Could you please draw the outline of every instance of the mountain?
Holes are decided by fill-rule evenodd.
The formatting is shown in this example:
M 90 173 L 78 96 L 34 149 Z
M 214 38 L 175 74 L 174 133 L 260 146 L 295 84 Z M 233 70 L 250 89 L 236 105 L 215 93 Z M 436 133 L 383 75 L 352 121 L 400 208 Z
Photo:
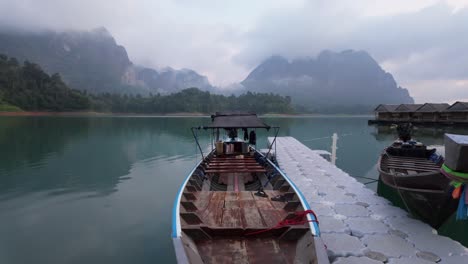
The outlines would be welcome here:
M 195 87 L 205 91 L 212 91 L 213 89 L 207 78 L 190 69 L 175 70 L 169 67 L 167 67 L 159 71 L 153 69 L 136 66 L 130 66 L 124 74 L 122 81 L 128 85 L 146 87 L 150 92 L 155 93 L 167 94 L 170 93 L 177 92 L 190 87 Z
M 0 30 L 0 53 L 16 58 L 21 61 L 29 61 L 39 64 L 48 74 L 60 73 L 63 79 L 71 88 L 88 91 L 92 93 L 113 92 L 137 94 L 160 93 L 164 94 L 176 92 L 189 87 L 197 87 L 203 90 L 209 90 L 213 88 L 205 77 L 190 69 L 176 70 L 169 68 L 159 71 L 133 64 L 123 46 L 119 45 L 108 31 L 104 27 L 89 31 L 77 31 L 57 32 L 51 31 L 29 32 L 6 29 Z
M 295 104 L 307 111 L 330 112 L 367 112 L 378 104 L 383 103 L 393 104 L 400 103 L 413 103 L 414 101 L 406 89 L 399 87 L 390 73 L 385 72 L 369 54 L 363 51 L 346 50 L 342 52 L 323 51 L 315 58 L 302 58 L 289 61 L 283 57 L 277 55 L 270 57 L 253 70 L 241 83 L 248 91 L 263 92 L 271 92 L 290 96 Z

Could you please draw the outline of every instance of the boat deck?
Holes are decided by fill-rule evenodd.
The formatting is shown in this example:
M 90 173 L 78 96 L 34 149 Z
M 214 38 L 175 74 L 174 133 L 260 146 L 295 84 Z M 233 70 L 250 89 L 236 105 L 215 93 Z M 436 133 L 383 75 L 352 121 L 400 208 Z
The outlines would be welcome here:
M 329 162 L 294 138 L 290 137 L 278 137 L 276 141 L 276 156 L 281 169 L 291 178 L 304 195 L 310 206 L 316 212 L 320 224 L 321 236 L 328 249 L 329 257 L 333 263 L 339 264 L 348 263 L 389 263 L 393 264 L 416 263 L 466 263 L 468 259 L 468 249 L 452 239 L 439 235 L 428 225 L 418 220 L 410 218 L 406 212 L 399 208 L 393 206 L 384 198 L 377 196 L 375 192 L 367 188 L 361 183 Z M 270 144 L 274 138 L 269 138 Z
M 187 206 L 188 201 L 182 203 L 181 219 L 182 231 L 193 239 L 203 263 L 293 263 L 297 257 L 296 249 L 301 237 L 311 238 L 311 236 L 303 236 L 306 232 L 310 232 L 308 224 L 275 228 L 279 222 L 285 219 L 296 210 L 303 210 L 296 200 L 282 202 L 276 201 L 271 201 L 271 197 L 289 193 L 276 190 L 264 190 L 268 197 L 257 196 L 254 191 L 207 191 L 193 192 L 191 205 Z M 308 254 L 314 254 L 315 250 L 311 247 Z M 313 243 L 306 243 L 301 244 L 313 245 Z
M 257 171 L 267 172 L 266 168 L 262 166 L 252 157 L 240 155 L 236 157 L 211 157 L 205 161 L 203 167 L 206 174 L 206 179 L 202 181 L 201 186 L 197 185 L 197 175 L 193 176 L 184 198 L 180 211 L 182 231 L 191 238 L 201 259 L 206 263 L 293 263 L 302 257 L 309 260 L 314 259 L 315 248 L 308 248 L 306 253 L 297 254 L 297 246 L 313 247 L 312 235 L 303 236 L 311 230 L 308 223 L 291 226 L 277 226 L 282 221 L 295 216 L 295 212 L 304 210 L 296 195 L 279 175 L 268 180 L 265 174 Z M 256 195 L 260 186 L 264 187 L 264 195 Z M 273 197 L 279 197 L 281 201 L 276 201 Z M 272 173 L 272 168 L 267 169 Z
M 293 264 L 295 258 L 297 241 L 281 240 L 269 237 L 271 238 L 231 239 L 220 239 L 206 240 L 197 242 L 197 246 L 201 256 L 205 263 L 289 263 Z
M 282 220 L 287 216 L 288 212 L 284 210 L 285 204 L 284 202 L 271 201 L 268 197 L 262 197 L 254 195 L 255 192 L 245 191 L 241 191 L 237 192 L 233 191 L 202 191 L 193 193 L 197 199 L 192 202 L 198 210 L 193 211 L 200 217 L 203 224 L 212 227 L 250 228 L 262 228 L 275 226 L 278 222 Z M 270 198 L 281 194 L 281 192 L 272 190 L 265 191 Z

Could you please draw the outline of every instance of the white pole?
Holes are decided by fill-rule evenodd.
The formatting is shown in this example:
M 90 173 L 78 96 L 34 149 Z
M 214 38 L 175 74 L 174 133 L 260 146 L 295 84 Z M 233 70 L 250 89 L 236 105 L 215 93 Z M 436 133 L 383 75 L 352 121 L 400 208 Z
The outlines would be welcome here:
M 338 138 L 337 133 L 333 133 L 332 140 L 332 147 L 331 145 L 332 151 L 331 162 L 334 166 L 336 163 L 336 158 L 337 160 L 336 154 L 337 146 L 337 142 Z

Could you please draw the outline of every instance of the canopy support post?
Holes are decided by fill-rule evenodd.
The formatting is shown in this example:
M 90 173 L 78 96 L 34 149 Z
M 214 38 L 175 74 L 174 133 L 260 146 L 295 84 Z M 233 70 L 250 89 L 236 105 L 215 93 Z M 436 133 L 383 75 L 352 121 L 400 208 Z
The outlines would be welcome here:
M 204 155 L 198 140 L 198 138 L 194 130 L 194 127 L 192 127 L 191 130 L 197 145 L 200 151 L 202 158 L 203 161 L 204 159 Z M 197 129 L 199 129 L 198 127 Z
M 273 127 L 275 131 L 275 135 L 274 139 L 270 145 L 269 148 L 268 153 L 266 155 L 267 159 L 269 154 L 270 153 L 274 143 L 275 147 L 275 155 L 276 153 L 276 139 L 278 135 L 279 131 L 280 128 L 278 127 Z
M 210 135 L 211 147 L 211 151 L 213 151 L 214 147 L 214 139 L 215 141 L 214 134 L 214 130 L 213 128 Z

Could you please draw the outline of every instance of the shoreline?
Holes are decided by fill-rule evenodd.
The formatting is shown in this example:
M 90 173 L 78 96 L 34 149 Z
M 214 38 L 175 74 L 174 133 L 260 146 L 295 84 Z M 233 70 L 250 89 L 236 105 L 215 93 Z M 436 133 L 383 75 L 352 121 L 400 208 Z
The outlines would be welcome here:
M 49 116 L 72 117 L 110 117 L 114 116 L 127 117 L 210 117 L 210 114 L 198 113 L 181 112 L 177 113 L 121 113 L 99 112 L 85 111 L 87 112 L 52 112 L 30 111 L 17 111 L 15 112 L 0 112 L 0 117 L 4 116 L 8 117 L 21 116 L 25 117 L 42 116 L 46 117 Z M 367 115 L 365 114 L 261 114 L 260 117 L 269 118 L 291 118 L 324 117 L 373 117 L 372 113 Z

